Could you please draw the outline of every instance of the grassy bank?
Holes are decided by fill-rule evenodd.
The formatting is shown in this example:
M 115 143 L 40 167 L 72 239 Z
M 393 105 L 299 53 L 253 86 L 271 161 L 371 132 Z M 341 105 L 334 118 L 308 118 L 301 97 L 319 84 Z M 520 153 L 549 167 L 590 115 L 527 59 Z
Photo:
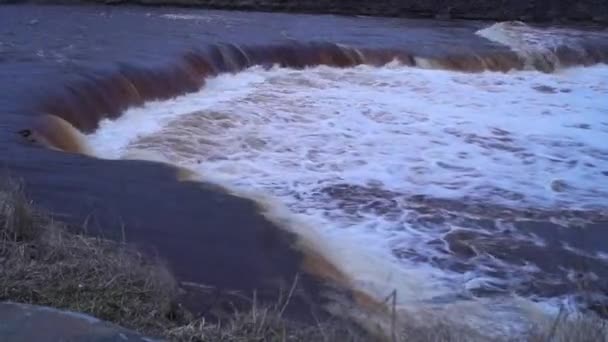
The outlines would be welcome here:
M 13 181 L 1 181 L 0 186 L 0 285 L 0 301 L 10 301 L 49 306 L 83 312 L 151 336 L 163 337 L 172 341 L 370 341 L 375 339 L 343 320 L 307 325 L 286 319 L 282 314 L 289 300 L 289 296 L 273 305 L 265 306 L 254 305 L 246 311 L 234 311 L 231 315 L 213 323 L 192 315 L 179 305 L 180 285 L 162 263 L 141 254 L 123 243 L 71 233 L 63 224 L 54 221 L 35 207 L 26 197 L 20 184 Z M 560 317 L 548 326 L 534 326 L 524 339 L 531 341 L 607 341 L 608 331 L 603 321 L 589 318 L 570 320 Z M 402 341 L 464 341 L 485 340 L 474 332 L 449 323 L 440 322 L 429 327 L 421 328 L 402 324 L 394 328 L 389 340 Z
M 20 184 L 13 181 L 1 181 L 0 186 L 0 279 L 0 301 L 9 301 L 48 306 L 86 313 L 151 336 L 163 337 L 173 341 L 352 341 L 366 338 L 354 333 L 347 325 L 325 323 L 313 326 L 304 325 L 284 318 L 282 314 L 289 298 L 269 306 L 254 305 L 249 311 L 233 311 L 232 315 L 212 324 L 199 317 L 194 317 L 179 305 L 180 286 L 160 260 L 151 259 L 122 243 L 71 233 L 61 222 L 56 222 L 33 206 L 26 197 Z

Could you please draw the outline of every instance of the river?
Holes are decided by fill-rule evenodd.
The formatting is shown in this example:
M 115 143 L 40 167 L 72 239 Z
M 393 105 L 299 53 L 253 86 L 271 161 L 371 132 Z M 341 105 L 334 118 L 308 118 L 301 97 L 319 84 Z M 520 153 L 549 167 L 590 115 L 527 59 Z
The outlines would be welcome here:
M 0 10 L 0 68 L 3 162 L 11 173 L 23 178 L 33 199 L 70 223 L 92 222 L 96 232 L 113 236 L 124 226 L 128 240 L 159 252 L 181 279 L 244 292 L 289 281 L 310 252 L 290 248 L 292 237 L 337 268 L 339 275 L 308 265 L 313 289 L 320 275 L 380 300 L 396 290 L 398 307 L 405 312 L 468 313 L 462 320 L 497 331 L 513 331 L 529 321 L 528 313 L 554 314 L 560 310 L 604 312 L 607 303 L 608 247 L 605 243 L 608 217 L 608 31 L 600 27 L 532 26 L 517 22 L 446 21 L 210 11 L 186 9 L 122 7 L 3 6 Z M 33 138 L 48 148 L 28 144 Z

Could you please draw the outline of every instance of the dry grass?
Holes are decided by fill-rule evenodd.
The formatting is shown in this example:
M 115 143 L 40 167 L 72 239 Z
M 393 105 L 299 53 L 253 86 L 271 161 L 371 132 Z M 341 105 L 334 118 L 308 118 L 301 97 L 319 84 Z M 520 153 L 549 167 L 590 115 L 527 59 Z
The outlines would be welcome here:
M 354 333 L 351 325 L 336 321 L 315 325 L 304 325 L 285 319 L 283 312 L 290 299 L 287 295 L 275 305 L 260 307 L 256 305 L 249 311 L 235 313 L 225 320 L 211 323 L 201 318 L 194 318 L 177 305 L 179 289 L 173 277 L 162 264 L 129 248 L 123 243 L 71 233 L 61 224 L 52 220 L 33 206 L 24 194 L 21 183 L 4 179 L 0 184 L 0 276 L 0 301 L 9 301 L 48 306 L 82 312 L 146 334 L 165 337 L 172 341 L 359 341 L 361 333 Z
M 287 320 L 282 316 L 278 306 L 268 306 L 260 308 L 254 308 L 247 312 L 234 313 L 230 319 L 218 324 L 209 324 L 203 319 L 193 321 L 186 325 L 170 330 L 167 335 L 171 340 L 188 342 L 209 341 L 271 341 L 276 342 L 291 341 L 295 342 L 320 341 L 343 341 L 347 342 L 372 341 L 371 336 L 365 334 L 344 321 L 326 322 L 315 325 L 309 325 Z
M 155 333 L 161 332 L 172 324 L 166 316 L 171 313 L 176 292 L 176 283 L 165 268 L 121 244 L 97 238 L 73 234 L 67 231 L 63 225 L 53 221 L 33 208 L 31 202 L 26 199 L 18 182 L 3 182 L 0 192 L 0 293 L 0 299 L 63 308 L 88 313 L 100 318 L 128 327 Z
M 604 342 L 608 341 L 608 323 L 604 320 L 594 315 L 582 315 L 578 314 L 573 316 L 569 316 L 561 312 L 552 323 L 541 326 L 536 326 L 530 330 L 528 340 L 530 342 L 543 342 L 547 341 L 556 342 Z
M 259 307 L 253 299 L 253 307 L 249 310 L 235 313 L 220 321 L 210 322 L 202 318 L 195 318 L 177 306 L 179 288 L 171 274 L 158 260 L 151 260 L 122 243 L 70 233 L 62 224 L 55 222 L 35 208 L 25 196 L 20 182 L 0 180 L 0 284 L 0 302 L 5 300 L 49 306 L 83 312 L 149 335 L 164 337 L 171 341 L 197 342 L 205 341 L 371 341 L 375 339 L 342 318 L 308 325 L 285 319 L 283 313 L 290 300 L 292 290 L 274 305 Z M 543 327 L 537 326 L 525 337 L 516 340 L 569 342 L 608 341 L 608 328 L 605 321 L 591 317 L 572 319 L 560 315 L 555 321 Z M 440 324 L 422 328 L 392 323 L 393 333 L 387 340 L 409 342 L 472 341 L 480 339 L 476 333 L 451 324 Z

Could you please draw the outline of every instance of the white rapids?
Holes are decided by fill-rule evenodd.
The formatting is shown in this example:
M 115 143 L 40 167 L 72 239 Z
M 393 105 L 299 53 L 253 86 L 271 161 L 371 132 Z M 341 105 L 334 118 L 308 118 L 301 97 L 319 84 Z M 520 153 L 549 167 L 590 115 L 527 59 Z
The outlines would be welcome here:
M 340 69 L 321 66 L 302 70 L 251 68 L 235 75 L 221 75 L 208 81 L 206 87 L 198 92 L 128 110 L 120 119 L 103 121 L 100 128 L 88 137 L 88 143 L 99 157 L 157 159 L 196 170 L 202 179 L 218 182 L 239 191 L 265 193 L 284 205 L 338 250 L 330 251 L 341 267 L 363 287 L 368 286 L 384 296 L 390 289 L 397 289 L 401 305 L 431 303 L 438 298 L 449 298 L 492 280 L 482 270 L 460 273 L 446 270 L 412 259 L 395 257 L 394 247 L 406 245 L 420 255 L 437 253 L 427 242 L 440 237 L 436 231 L 415 229 L 404 219 L 377 214 L 343 211 L 318 194 L 322 189 L 341 184 L 378 188 L 407 196 L 424 194 L 432 197 L 489 202 L 511 207 L 566 208 L 607 208 L 608 202 L 608 66 L 564 69 L 552 74 L 530 71 L 472 74 L 414 68 L 391 64 L 380 68 L 364 66 L 348 69 Z M 507 316 L 516 301 L 495 300 L 493 304 Z
M 223 75 L 211 80 L 202 91 L 161 102 L 153 102 L 131 110 L 115 121 L 104 121 L 88 141 L 101 157 L 118 158 L 140 149 L 157 151 L 169 161 L 230 179 L 237 185 L 266 189 L 280 196 L 334 183 L 377 185 L 392 191 L 456 198 L 466 195 L 486 201 L 491 200 L 514 205 L 531 204 L 544 206 L 605 207 L 608 203 L 608 184 L 605 173 L 608 169 L 608 106 L 608 66 L 568 69 L 555 74 L 542 74 L 535 72 L 465 74 L 392 65 L 381 68 L 363 66 L 345 70 L 320 67 L 299 71 L 276 68 L 268 71 L 255 67 L 236 75 Z M 495 189 L 503 190 L 512 196 L 499 197 Z

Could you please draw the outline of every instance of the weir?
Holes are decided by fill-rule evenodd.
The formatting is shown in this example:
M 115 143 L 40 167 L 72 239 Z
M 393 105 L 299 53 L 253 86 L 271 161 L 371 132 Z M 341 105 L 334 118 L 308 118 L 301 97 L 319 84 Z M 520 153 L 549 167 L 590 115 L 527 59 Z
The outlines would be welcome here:
M 198 90 L 204 86 L 205 79 L 223 73 L 235 73 L 256 65 L 269 66 L 277 65 L 282 67 L 298 69 L 321 65 L 342 68 L 364 64 L 381 66 L 393 61 L 414 67 L 443 69 L 462 72 L 473 72 L 521 70 L 526 67 L 545 72 L 552 72 L 559 68 L 583 65 L 591 65 L 608 61 L 608 46 L 554 46 L 547 50 L 516 46 L 516 51 L 481 54 L 456 54 L 433 58 L 416 56 L 413 52 L 396 49 L 361 49 L 333 43 L 295 43 L 264 46 L 242 46 L 235 44 L 220 44 L 210 45 L 205 49 L 189 51 L 173 62 L 159 67 L 140 67 L 128 64 L 122 64 L 108 74 L 88 74 L 57 92 L 49 94 L 35 107 L 37 112 L 58 116 L 86 134 L 95 130 L 100 120 L 107 118 L 116 118 L 129 107 L 140 105 L 147 101 L 161 100 Z M 79 153 L 79 149 L 72 143 L 65 143 L 58 140 L 64 134 L 69 141 L 77 140 L 69 131 L 44 140 L 57 142 L 54 147 L 69 146 Z M 492 33 L 486 33 L 487 38 L 492 38 Z M 510 42 L 502 39 L 504 43 Z
M 57 63 L 10 60 L 16 71 L 4 74 L 2 88 L 11 88 L 11 77 L 33 64 L 36 72 L 28 74 L 33 80 L 18 80 L 18 90 L 7 90 L 1 97 L 7 113 L 0 123 L 3 145 L 6 149 L 0 160 L 12 176 L 24 179 L 27 191 L 35 201 L 75 227 L 86 225 L 88 233 L 120 238 L 123 228 L 127 240 L 166 260 L 180 280 L 213 286 L 219 293 L 237 291 L 250 295 L 253 289 L 259 290 L 258 298 L 273 301 L 279 289 L 287 289 L 299 273 L 301 289 L 287 310 L 295 316 L 309 319 L 323 311 L 321 306 L 327 302 L 332 285 L 348 290 L 349 282 L 336 266 L 313 250 L 296 248 L 298 237 L 266 217 L 259 203 L 228 192 L 220 187 L 194 181 L 175 166 L 145 161 L 103 160 L 91 156 L 81 134 L 94 132 L 102 119 L 117 119 L 128 109 L 151 101 L 168 99 L 204 88 L 206 80 L 224 73 L 236 73 L 252 66 L 279 66 L 297 69 L 322 65 L 343 68 L 361 65 L 381 66 L 394 61 L 411 67 L 444 69 L 459 72 L 506 72 L 528 68 L 544 72 L 556 72 L 565 67 L 591 65 L 608 61 L 608 47 L 601 36 L 577 46 L 559 45 L 547 50 L 536 50 L 530 45 L 505 45 L 491 49 L 454 48 L 444 53 L 433 54 L 421 53 L 411 46 L 392 44 L 377 46 L 309 41 L 296 42 L 228 43 L 195 44 L 190 41 L 174 49 L 172 56 L 158 63 L 146 63 L 140 54 L 124 63 L 112 53 L 102 70 L 95 71 L 85 63 L 73 68 Z M 355 291 L 350 293 L 358 302 L 373 306 L 378 303 L 363 294 Z M 66 71 L 71 76 L 60 78 L 57 83 L 52 77 Z M 194 300 L 189 303 L 200 312 L 203 308 Z M 148 47 L 142 50 L 147 53 L 155 49 Z M 36 144 L 51 148 L 41 150 Z

